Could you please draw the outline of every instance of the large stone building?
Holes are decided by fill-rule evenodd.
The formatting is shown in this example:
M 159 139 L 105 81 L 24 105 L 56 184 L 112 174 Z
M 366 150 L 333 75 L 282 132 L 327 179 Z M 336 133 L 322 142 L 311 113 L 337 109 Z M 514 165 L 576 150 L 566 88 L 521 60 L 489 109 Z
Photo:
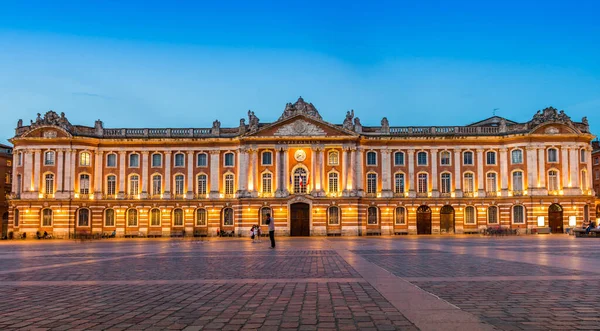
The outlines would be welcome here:
M 105 128 L 99 119 L 93 127 L 73 125 L 63 116 L 51 111 L 27 125 L 19 121 L 14 139 L 14 171 L 9 230 L 16 235 L 46 231 L 59 238 L 78 233 L 104 233 L 116 231 L 117 235 L 214 235 L 219 231 L 246 234 L 252 225 L 263 221 L 267 212 L 273 215 L 278 233 L 285 235 L 307 235 L 426 234 L 476 232 L 489 226 L 501 226 L 527 232 L 543 227 L 559 233 L 597 214 L 590 177 L 592 172 L 591 142 L 592 138 L 586 118 L 579 122 L 572 121 L 564 112 L 549 108 L 539 111 L 527 123 L 518 123 L 496 116 L 465 126 L 393 127 L 383 118 L 380 126 L 363 126 L 351 110 L 340 125 L 324 121 L 314 106 L 301 98 L 297 102 L 287 104 L 280 118 L 271 123 L 261 123 L 253 112 L 248 112 L 248 123 L 242 118 L 238 127 L 222 128 L 217 120 L 208 128 Z
M 592 164 L 593 172 L 593 185 L 596 196 L 600 198 L 600 141 L 596 140 L 592 142 L 592 152 L 593 166 Z M 600 218 L 600 211 L 599 216 Z
M 1 238 L 6 238 L 7 236 L 9 211 L 7 197 L 10 196 L 12 184 L 12 161 L 13 163 L 12 147 L 6 145 L 0 144 L 0 206 L 1 226 L 2 230 L 1 234 Z

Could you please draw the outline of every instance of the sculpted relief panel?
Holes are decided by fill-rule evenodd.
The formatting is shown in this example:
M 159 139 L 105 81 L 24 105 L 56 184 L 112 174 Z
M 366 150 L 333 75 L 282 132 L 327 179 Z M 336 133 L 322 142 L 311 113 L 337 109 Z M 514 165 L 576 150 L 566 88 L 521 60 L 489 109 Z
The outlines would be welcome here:
M 322 136 L 327 135 L 325 131 L 319 127 L 311 123 L 302 120 L 298 120 L 281 127 L 273 134 L 276 136 Z

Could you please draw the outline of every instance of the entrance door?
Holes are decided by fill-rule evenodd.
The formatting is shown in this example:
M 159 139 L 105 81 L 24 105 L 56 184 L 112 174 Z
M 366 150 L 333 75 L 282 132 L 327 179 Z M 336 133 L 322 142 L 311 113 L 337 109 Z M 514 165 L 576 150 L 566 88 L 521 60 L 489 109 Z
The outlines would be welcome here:
M 5 238 L 7 237 L 8 227 L 8 212 L 5 212 L 2 216 L 2 237 L 0 238 Z
M 291 229 L 290 236 L 310 236 L 310 209 L 308 204 L 304 203 L 295 203 L 291 205 L 290 215 Z
M 440 213 L 440 233 L 454 233 L 455 231 L 455 212 L 453 207 L 449 205 L 446 205 L 441 208 Z
M 563 233 L 563 211 L 562 207 L 558 204 L 552 204 L 548 209 L 548 214 L 549 224 L 552 233 Z
M 417 234 L 431 234 L 432 232 L 431 219 L 431 210 L 428 206 L 422 205 L 417 210 Z

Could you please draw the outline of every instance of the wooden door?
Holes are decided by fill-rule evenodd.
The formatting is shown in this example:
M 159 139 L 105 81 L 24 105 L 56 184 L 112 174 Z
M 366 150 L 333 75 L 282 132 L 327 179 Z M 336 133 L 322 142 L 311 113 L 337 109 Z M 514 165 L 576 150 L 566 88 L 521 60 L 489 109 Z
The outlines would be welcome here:
M 432 232 L 431 227 L 432 229 L 431 222 L 431 209 L 426 206 L 422 206 L 418 208 L 417 213 L 417 234 L 431 234 Z
M 448 205 L 441 207 L 440 214 L 440 233 L 453 233 L 456 231 L 454 230 L 455 224 L 455 215 L 454 208 Z
M 549 207 L 548 211 L 549 227 L 551 228 L 551 232 L 554 233 L 563 233 L 563 210 L 561 206 L 557 204 L 554 204 Z
M 291 205 L 291 212 L 290 217 L 291 225 L 291 229 L 290 236 L 309 236 L 310 232 L 309 205 L 304 203 L 296 203 Z

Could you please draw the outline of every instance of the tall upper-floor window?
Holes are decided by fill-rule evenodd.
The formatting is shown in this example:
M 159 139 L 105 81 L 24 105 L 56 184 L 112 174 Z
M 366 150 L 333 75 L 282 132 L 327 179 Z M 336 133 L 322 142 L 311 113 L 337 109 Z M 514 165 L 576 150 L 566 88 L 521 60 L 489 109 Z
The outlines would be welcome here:
M 330 172 L 328 176 L 328 189 L 330 193 L 337 193 L 339 190 L 339 177 L 338 173 L 334 172 Z
M 138 195 L 139 193 L 139 176 L 134 174 L 129 177 L 129 194 L 132 195 Z
M 417 153 L 417 165 L 424 166 L 428 164 L 427 155 L 427 153 L 422 151 Z
M 134 153 L 129 155 L 129 167 L 131 167 L 135 168 L 139 167 L 139 154 L 136 154 Z
M 293 177 L 293 181 L 294 193 L 298 193 L 302 194 L 307 193 L 307 182 L 308 176 L 307 171 L 303 168 L 297 168 L 294 172 Z
M 446 193 L 446 194 L 451 192 L 451 174 L 449 173 L 442 173 L 441 176 L 441 193 Z
M 580 161 L 581 163 L 585 163 L 586 161 L 586 150 L 582 149 L 580 151 Z
M 559 188 L 559 182 L 558 171 L 554 170 L 550 170 L 549 172 L 548 170 L 548 190 L 551 191 L 557 191 Z
M 226 195 L 230 195 L 234 194 L 234 175 L 232 174 L 226 174 L 224 178 L 224 183 L 225 193 Z
M 267 194 L 273 193 L 272 192 L 272 174 L 267 172 L 266 172 L 262 174 L 262 193 Z
M 180 174 L 179 174 L 175 176 L 175 193 L 176 195 L 180 195 L 184 194 L 184 175 Z
M 554 163 L 558 162 L 558 150 L 555 148 L 549 148 L 547 151 L 547 161 L 550 163 Z
M 230 152 L 226 153 L 225 152 L 224 159 L 224 166 L 229 167 L 233 167 L 234 165 L 234 153 Z
M 512 183 L 513 191 L 523 191 L 523 172 L 521 171 L 514 171 L 512 174 Z
M 442 151 L 440 154 L 440 164 L 443 165 L 451 165 L 451 156 L 450 152 L 446 151 Z
M 428 191 L 428 175 L 425 173 L 419 173 L 418 176 L 418 183 L 417 185 L 418 193 L 427 193 Z
M 80 166 L 85 167 L 87 167 L 91 165 L 91 154 L 87 152 L 81 152 L 80 155 L 80 163 L 79 161 Z
M 177 167 L 184 167 L 185 165 L 185 155 L 182 153 L 178 153 L 176 154 L 175 155 L 175 162 L 174 166 Z
M 394 155 L 394 165 L 397 166 L 404 166 L 405 162 L 404 161 L 404 152 L 395 152 Z
M 79 193 L 82 194 L 89 194 L 90 192 L 90 178 L 89 174 L 81 174 L 80 176 L 79 189 Z
M 197 167 L 206 167 L 208 162 L 207 163 L 208 158 L 206 153 L 201 153 L 197 154 Z
M 17 176 L 16 191 L 17 189 L 16 193 L 19 195 L 21 193 L 22 187 L 22 176 L 23 175 L 19 174 Z
M 110 168 L 114 168 L 117 167 L 117 156 L 115 153 L 111 153 L 107 155 L 106 163 L 106 167 Z
M 516 149 L 511 152 L 511 163 L 514 164 L 522 164 L 523 162 L 523 154 L 522 150 L 518 149 Z
M 465 193 L 473 193 L 474 191 L 474 174 L 469 172 L 463 175 L 463 189 Z
M 339 153 L 336 151 L 330 151 L 328 154 L 328 164 L 331 166 L 335 166 L 339 165 Z
M 202 195 L 207 194 L 207 175 L 205 174 L 199 174 L 197 177 L 197 194 Z
M 370 151 L 366 153 L 367 159 L 367 165 L 372 166 L 377 165 L 377 156 L 376 152 L 372 151 Z
M 47 166 L 51 166 L 55 165 L 55 153 L 52 151 L 46 151 L 44 154 L 44 165 Z
M 405 192 L 405 177 L 403 173 L 396 173 L 394 176 L 394 192 L 397 194 L 401 194 Z
M 469 151 L 465 151 L 463 154 L 463 164 L 466 165 L 473 165 L 474 163 L 473 152 Z
M 153 155 L 152 153 L 151 166 L 152 167 L 162 167 L 162 154 L 158 153 L 154 153 Z
M 490 193 L 497 192 L 497 178 L 496 173 L 489 172 L 491 173 L 487 173 L 486 178 L 486 192 Z
M 45 175 L 45 181 L 44 190 L 45 194 L 53 194 L 54 192 L 54 174 L 53 174 L 50 173 Z
M 490 151 L 489 150 L 486 154 L 486 164 L 489 165 L 496 165 L 496 152 Z
M 162 177 L 160 174 L 156 174 L 152 176 L 152 191 L 151 191 L 153 196 L 158 196 L 162 194 Z
M 581 173 L 581 189 L 584 190 L 588 190 L 588 175 L 586 170 L 582 170 Z
M 23 153 L 21 152 L 19 152 L 17 158 L 17 164 L 18 166 L 22 166 L 23 164 Z
M 369 194 L 373 194 L 377 193 L 377 174 L 373 173 L 369 173 L 368 175 L 367 173 L 367 193 Z
M 268 151 L 264 151 L 262 154 L 262 160 L 261 164 L 267 166 L 273 165 L 272 164 L 272 152 Z
M 106 177 L 108 178 L 107 179 L 106 194 L 109 195 L 115 195 L 116 193 L 116 176 L 114 175 L 110 175 Z

